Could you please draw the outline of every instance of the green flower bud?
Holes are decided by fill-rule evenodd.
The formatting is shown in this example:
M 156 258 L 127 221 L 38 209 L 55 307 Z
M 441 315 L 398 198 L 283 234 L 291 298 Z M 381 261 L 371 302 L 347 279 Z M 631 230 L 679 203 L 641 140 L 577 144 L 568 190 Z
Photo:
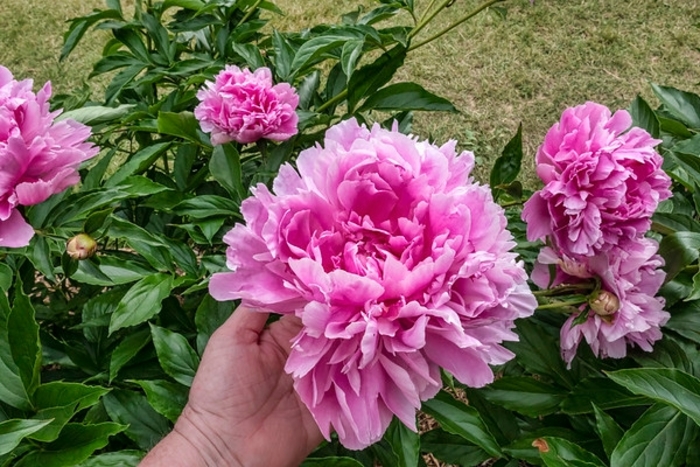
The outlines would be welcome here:
M 66 249 L 67 254 L 73 259 L 77 260 L 81 260 L 89 258 L 93 256 L 97 249 L 97 244 L 95 240 L 87 234 L 82 233 L 73 237 L 67 242 Z

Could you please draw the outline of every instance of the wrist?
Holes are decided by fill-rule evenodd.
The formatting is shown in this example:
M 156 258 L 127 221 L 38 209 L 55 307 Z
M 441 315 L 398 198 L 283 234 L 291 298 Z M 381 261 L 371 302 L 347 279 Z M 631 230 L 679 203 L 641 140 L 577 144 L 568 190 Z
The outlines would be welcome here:
M 151 450 L 141 463 L 139 467 L 212 467 L 219 466 L 246 467 L 245 463 L 233 452 L 232 447 L 223 442 L 213 430 L 209 430 L 205 420 L 198 414 L 196 410 L 187 405 L 178 419 L 172 431 Z

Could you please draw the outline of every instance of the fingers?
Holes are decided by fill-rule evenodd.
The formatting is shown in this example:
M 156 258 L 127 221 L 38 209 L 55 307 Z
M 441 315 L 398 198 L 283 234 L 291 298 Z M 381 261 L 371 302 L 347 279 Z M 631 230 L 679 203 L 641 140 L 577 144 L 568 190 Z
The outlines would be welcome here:
M 253 344 L 258 342 L 260 335 L 265 328 L 269 313 L 254 311 L 244 306 L 239 306 L 232 315 L 215 333 L 220 334 L 227 338 L 242 344 Z

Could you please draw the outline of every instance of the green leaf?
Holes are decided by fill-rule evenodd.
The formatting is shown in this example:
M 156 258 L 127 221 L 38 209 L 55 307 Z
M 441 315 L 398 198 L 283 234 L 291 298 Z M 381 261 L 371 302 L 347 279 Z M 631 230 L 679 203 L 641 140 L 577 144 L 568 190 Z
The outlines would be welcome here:
M 454 398 L 444 391 L 440 391 L 434 399 L 424 402 L 422 410 L 434 417 L 445 431 L 460 436 L 481 448 L 493 457 L 501 457 L 501 451 L 498 444 L 484 423 L 479 414 L 475 409 L 455 400 Z
M 700 97 L 692 93 L 685 92 L 671 87 L 662 86 L 652 83 L 652 88 L 654 92 L 669 112 L 688 126 L 692 128 L 700 128 Z
M 51 256 L 51 250 L 46 237 L 36 235 L 31 239 L 29 247 L 27 247 L 27 256 L 37 270 L 47 277 L 50 280 L 55 280 L 55 277 L 53 273 L 53 266 Z
M 451 102 L 426 90 L 421 86 L 412 82 L 403 82 L 389 85 L 371 94 L 357 111 L 361 112 L 369 110 L 394 111 L 406 111 L 410 110 L 429 111 L 435 111 L 458 112 Z
M 9 335 L 11 330 L 10 321 L 12 311 L 4 291 L 0 291 L 0 373 L 2 376 L 0 379 L 0 400 L 13 407 L 24 410 L 31 410 L 32 406 L 29 395 L 22 379 L 22 373 L 13 355 L 13 351 Z
M 232 46 L 233 51 L 241 57 L 250 68 L 252 70 L 254 70 L 265 66 L 266 64 L 264 59 L 260 52 L 260 49 L 255 44 L 234 42 L 233 41 Z
M 168 247 L 168 242 L 158 237 L 158 236 L 139 226 L 116 216 L 110 217 L 110 226 L 108 230 L 108 235 L 112 237 L 124 239 L 136 252 L 142 256 L 155 268 L 161 270 L 165 269 L 174 272 L 173 258 Z
M 159 133 L 175 136 L 201 145 L 203 142 L 198 133 L 199 123 L 192 112 L 186 111 L 178 113 L 162 111 L 158 113 L 157 124 Z
M 11 286 L 14 275 L 14 271 L 7 265 L 3 263 L 0 263 L 0 287 L 3 291 L 7 291 Z
M 7 323 L 8 336 L 14 360 L 17 365 L 23 383 L 27 393 L 31 395 L 39 384 L 41 367 L 42 355 L 41 345 L 39 339 L 39 326 L 35 319 L 35 311 L 31 302 L 22 289 L 23 285 L 21 279 L 17 276 L 15 287 L 15 297 L 12 310 Z
M 343 46 L 340 61 L 344 74 L 348 77 L 352 76 L 358 61 L 362 54 L 365 42 L 364 39 L 348 40 Z
M 113 351 L 110 358 L 109 377 L 110 382 L 115 379 L 120 369 L 136 356 L 140 350 L 148 344 L 151 340 L 151 334 L 148 328 L 140 331 L 130 334 L 123 339 Z
M 240 217 L 235 202 L 222 196 L 212 195 L 201 195 L 181 202 L 172 209 L 177 215 L 187 215 L 195 219 L 205 219 L 210 217 L 225 216 L 229 216 Z
M 190 387 L 199 363 L 199 357 L 189 344 L 186 338 L 180 334 L 175 333 L 167 329 L 151 325 L 151 329 L 154 343 L 159 361 L 164 371 L 174 379 L 184 385 Z
M 200 355 L 203 354 L 204 349 L 211 335 L 230 317 L 234 310 L 235 306 L 233 301 L 219 301 L 212 298 L 208 293 L 202 300 L 195 314 L 195 323 L 198 332 L 197 339 L 197 345 Z
M 133 285 L 122 299 L 112 316 L 109 328 L 109 334 L 123 328 L 136 325 L 146 321 L 160 312 L 162 300 L 169 295 L 173 285 L 173 277 L 168 274 L 158 273 L 143 278 Z
M 537 417 L 550 414 L 558 411 L 559 406 L 566 396 L 566 392 L 548 383 L 529 377 L 521 377 L 513 376 L 498 379 L 484 389 L 481 394 L 490 402 L 531 417 Z
M 418 467 L 420 455 L 420 439 L 418 434 L 407 427 L 395 417 L 385 433 L 384 439 L 388 441 L 401 466 L 404 467 Z
M 114 187 L 132 175 L 142 173 L 152 165 L 161 155 L 167 151 L 171 144 L 170 142 L 164 142 L 145 147 L 131 156 L 128 161 L 123 165 L 110 177 L 105 181 L 105 186 L 110 187 Z
M 348 112 L 352 113 L 360 100 L 372 94 L 391 80 L 396 71 L 403 63 L 405 59 L 407 51 L 406 47 L 397 44 L 395 47 L 386 52 L 371 64 L 366 65 L 355 72 L 349 80 L 348 87 Z
M 132 283 L 147 276 L 153 274 L 153 270 L 145 268 L 143 264 L 125 258 L 121 258 L 110 256 L 100 256 L 99 262 L 94 258 L 87 260 L 80 261 L 77 269 L 72 276 L 72 279 L 78 282 L 86 284 L 102 286 L 111 286 Z
M 57 439 L 66 424 L 76 413 L 97 403 L 101 397 L 108 393 L 109 389 L 97 386 L 89 386 L 78 383 L 52 382 L 38 387 L 34 397 L 36 406 L 40 408 L 33 418 L 50 421 L 50 424 L 30 436 L 31 439 L 44 442 L 51 442 Z
M 127 46 L 127 47 L 134 55 L 137 58 L 143 63 L 147 64 L 152 62 L 149 52 L 145 45 L 139 36 L 140 35 L 133 30 L 128 28 L 122 28 L 113 30 L 114 37 L 120 42 Z
M 645 129 L 654 138 L 659 138 L 660 134 L 660 123 L 655 113 L 649 105 L 641 96 L 638 95 L 632 103 L 629 110 L 633 120 L 633 125 Z
M 143 452 L 135 450 L 120 450 L 122 451 L 110 452 L 91 457 L 79 465 L 78 467 L 137 467 L 144 456 Z
M 114 423 L 107 422 L 92 425 L 72 424 L 66 425 L 57 440 L 44 446 L 42 450 L 32 451 L 17 464 L 18 467 L 31 467 L 39 465 L 43 467 L 71 467 L 79 464 L 88 458 L 93 452 L 106 446 L 110 437 L 123 431 L 127 427 Z
M 215 145 L 209 164 L 209 171 L 216 181 L 229 192 L 234 199 L 240 200 L 245 197 L 245 190 L 243 186 L 241 165 L 239 153 L 232 144 Z
M 297 89 L 297 93 L 299 97 L 299 108 L 307 111 L 314 101 L 314 96 L 320 84 L 321 78 L 321 74 L 319 70 L 315 70 L 304 77 L 303 81 L 300 84 Z
M 163 3 L 163 11 L 175 6 L 178 7 L 195 11 L 199 11 L 206 6 L 206 3 L 201 0 L 165 0 Z
M 688 303 L 684 303 L 680 306 L 674 307 L 671 311 L 671 317 L 664 327 L 674 331 L 680 335 L 695 342 L 696 344 L 700 344 L 700 300 Z
M 479 466 L 485 461 L 492 457 L 482 449 L 465 441 L 462 437 L 457 436 L 437 428 L 421 435 L 420 443 L 422 452 L 429 453 L 445 463 L 458 465 L 466 467 Z
M 635 394 L 639 394 L 674 407 L 690 417 L 700 426 L 700 379 L 678 369 L 659 369 L 643 368 L 641 369 L 628 369 L 609 372 L 608 375 L 612 380 L 625 387 Z
M 667 272 L 666 281 L 670 281 L 685 267 L 697 260 L 699 256 L 700 242 L 700 233 L 696 232 L 678 232 L 665 236 L 660 243 L 659 254 L 664 258 L 665 262 L 664 270 Z
M 297 51 L 292 62 L 291 67 L 292 73 L 296 75 L 306 67 L 314 63 L 317 63 L 322 55 L 334 49 L 342 46 L 347 42 L 353 39 L 357 39 L 359 35 L 340 31 L 333 30 L 332 32 L 319 36 L 313 38 L 302 44 Z
M 624 388 L 607 378 L 593 377 L 584 379 L 573 389 L 562 403 L 561 408 L 564 413 L 574 415 L 594 412 L 592 403 L 604 410 L 625 407 L 645 405 L 649 404 L 650 400 L 645 397 L 632 394 Z
M 89 126 L 93 126 L 121 119 L 130 114 L 137 106 L 133 104 L 123 104 L 116 107 L 100 106 L 88 106 L 64 112 L 56 118 L 56 122 L 68 119 L 74 120 Z
M 27 420 L 14 419 L 4 421 L 0 423 L 0 456 L 4 455 L 15 449 L 24 438 L 40 430 L 51 422 L 51 420 Z
M 596 456 L 588 451 L 565 439 L 554 437 L 546 437 L 541 439 L 547 444 L 548 448 L 546 452 L 540 451 L 540 455 L 546 466 L 551 467 L 605 467 L 605 464 Z
M 636 349 L 630 355 L 636 362 L 645 367 L 664 368 L 676 368 L 692 374 L 693 366 L 686 353 L 676 342 L 667 335 L 661 341 L 654 342 L 654 347 L 652 352 L 647 352 Z M 700 328 L 696 328 L 699 332 Z
M 121 17 L 120 12 L 110 9 L 98 11 L 89 15 L 80 17 L 72 20 L 69 28 L 63 36 L 64 42 L 59 60 L 62 61 L 72 52 L 86 32 L 94 23 L 103 19 L 120 19 Z
M 124 425 L 129 425 L 124 433 L 142 449 L 149 450 L 170 431 L 171 426 L 167 419 L 155 411 L 148 402 L 145 396 L 133 391 L 115 390 L 103 399 L 104 406 L 111 419 Z
M 656 404 L 646 411 L 632 426 L 624 435 L 613 451 L 611 457 L 611 467 L 672 467 L 685 465 L 688 449 L 697 449 L 697 444 L 691 448 L 690 444 L 698 433 L 698 427 L 686 416 L 674 408 L 661 404 Z
M 186 387 L 180 384 L 162 380 L 138 380 L 132 381 L 144 389 L 146 396 L 151 407 L 174 423 L 180 415 L 188 399 L 188 391 Z
M 594 404 L 593 405 L 596 421 L 595 428 L 602 442 L 606 454 L 610 457 L 615 447 L 623 436 L 624 432 L 611 416 L 608 415 L 600 409 Z
M 520 124 L 514 137 L 506 145 L 501 155 L 496 161 L 490 175 L 490 184 L 493 190 L 501 186 L 509 184 L 515 180 L 519 174 L 521 169 L 521 163 L 523 154 L 522 145 L 522 124 Z
M 287 39 L 275 29 L 272 36 L 274 55 L 275 70 L 276 74 L 280 81 L 289 81 L 289 77 L 291 72 L 291 65 L 295 52 Z
M 559 344 L 542 328 L 529 319 L 517 320 L 517 327 L 516 331 L 519 336 L 518 342 L 508 342 L 506 347 L 517 356 L 517 362 L 533 373 L 550 377 L 557 383 L 568 388 L 573 388 L 575 382 L 571 372 L 567 368 L 559 353 Z

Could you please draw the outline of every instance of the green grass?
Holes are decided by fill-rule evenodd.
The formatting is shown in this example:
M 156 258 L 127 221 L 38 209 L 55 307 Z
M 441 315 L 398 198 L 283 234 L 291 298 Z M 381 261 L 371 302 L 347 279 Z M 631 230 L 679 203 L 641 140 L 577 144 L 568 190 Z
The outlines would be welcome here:
M 700 79 L 700 8 L 695 0 L 643 0 L 639 2 L 622 2 L 618 0 L 537 0 L 532 6 L 528 0 L 509 0 L 502 5 L 509 7 L 505 20 L 493 13 L 484 13 L 434 42 L 413 52 L 399 78 L 417 81 L 430 90 L 451 99 L 460 110 L 459 114 L 420 114 L 416 116 L 415 133 L 441 141 L 452 138 L 458 139 L 463 147 L 475 151 L 487 168 L 522 121 L 526 153 L 531 168 L 535 148 L 565 107 L 593 100 L 615 108 L 625 107 L 639 93 L 656 105 L 648 82 L 656 82 L 697 92 Z M 101 5 L 99 0 L 1 0 L 0 5 L 0 63 L 10 68 L 19 77 L 33 77 L 36 82 L 53 80 L 57 92 L 65 92 L 81 84 L 99 54 L 103 39 L 99 34 L 92 35 L 66 63 L 57 62 L 66 20 Z M 278 4 L 288 15 L 273 19 L 273 25 L 282 30 L 298 30 L 322 22 L 336 22 L 341 14 L 363 5 L 372 5 L 369 0 L 358 1 L 278 0 Z M 476 0 L 456 0 L 421 37 L 425 37 L 477 5 Z M 425 0 L 415 0 L 419 7 L 428 4 Z

